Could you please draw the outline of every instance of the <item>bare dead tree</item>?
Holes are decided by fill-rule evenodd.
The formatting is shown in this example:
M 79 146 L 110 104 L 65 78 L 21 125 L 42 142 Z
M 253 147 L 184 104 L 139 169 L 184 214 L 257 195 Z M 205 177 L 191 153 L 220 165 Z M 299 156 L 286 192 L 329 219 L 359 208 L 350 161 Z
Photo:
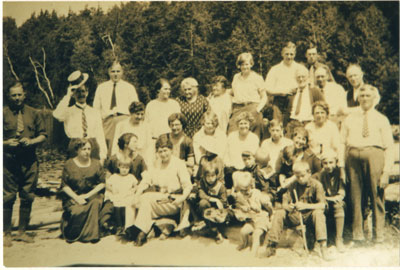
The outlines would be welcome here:
M 7 58 L 8 62 L 11 72 L 15 78 L 18 83 L 20 80 L 15 71 L 11 60 L 8 53 L 7 45 L 5 44 L 4 46 L 5 54 Z
M 110 44 L 112 51 L 113 56 L 116 61 L 117 59 L 115 51 L 115 47 L 110 35 L 108 34 L 104 35 L 102 38 L 103 42 L 107 43 L 105 44 Z
M 29 59 L 34 69 L 36 81 L 39 89 L 45 96 L 48 104 L 51 109 L 55 108 L 53 102 L 54 98 L 54 94 L 53 90 L 51 86 L 51 83 L 47 75 L 46 70 L 46 54 L 44 48 L 42 48 L 43 56 L 43 61 L 42 65 L 39 61 L 33 60 L 31 56 L 29 56 Z M 47 90 L 44 88 L 40 80 L 40 76 L 41 77 L 46 81 L 47 85 Z

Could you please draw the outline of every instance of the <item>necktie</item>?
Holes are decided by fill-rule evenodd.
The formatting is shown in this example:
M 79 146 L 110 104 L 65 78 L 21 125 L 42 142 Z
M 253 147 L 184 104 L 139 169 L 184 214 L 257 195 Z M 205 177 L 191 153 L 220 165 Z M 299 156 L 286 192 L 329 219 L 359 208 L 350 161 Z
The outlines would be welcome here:
M 309 70 L 309 74 L 310 82 L 311 86 L 314 86 L 315 82 L 315 72 L 314 72 L 315 70 L 314 65 L 311 65 Z
M 113 87 L 111 102 L 110 109 L 114 109 L 112 108 L 116 107 L 117 103 L 116 105 L 116 82 L 115 84 L 114 82 Z
M 369 136 L 368 123 L 367 114 L 368 113 L 364 112 L 363 121 L 362 131 L 362 135 L 364 138 Z
M 24 129 L 24 125 L 22 112 L 23 111 L 19 110 L 17 118 L 17 135 L 21 135 Z
M 298 115 L 300 112 L 301 107 L 302 95 L 303 90 L 301 89 L 299 89 L 299 93 L 300 92 L 296 108 L 295 113 L 295 115 Z
M 84 138 L 88 136 L 87 131 L 88 128 L 86 116 L 84 110 L 86 108 L 76 105 L 78 108 L 82 110 L 82 124 L 83 136 Z

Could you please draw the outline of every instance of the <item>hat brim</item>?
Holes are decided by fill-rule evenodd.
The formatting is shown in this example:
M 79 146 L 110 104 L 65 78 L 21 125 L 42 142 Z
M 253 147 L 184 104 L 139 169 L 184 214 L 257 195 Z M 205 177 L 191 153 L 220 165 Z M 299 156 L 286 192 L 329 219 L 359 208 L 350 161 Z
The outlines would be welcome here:
M 88 73 L 82 73 L 83 77 L 83 79 L 80 83 L 76 85 L 72 85 L 71 88 L 78 88 L 85 84 L 87 81 L 89 77 Z

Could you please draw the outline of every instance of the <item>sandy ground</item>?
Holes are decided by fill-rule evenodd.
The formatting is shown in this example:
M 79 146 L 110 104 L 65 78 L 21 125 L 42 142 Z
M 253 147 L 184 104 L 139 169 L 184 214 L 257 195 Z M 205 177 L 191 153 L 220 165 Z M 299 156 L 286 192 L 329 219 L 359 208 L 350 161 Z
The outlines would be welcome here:
M 334 247 L 329 247 L 329 252 L 337 258 L 330 262 L 325 262 L 314 253 L 307 255 L 300 253 L 301 248 L 292 248 L 286 247 L 278 248 L 276 256 L 269 258 L 255 258 L 248 249 L 240 252 L 236 250 L 238 228 L 233 228 L 227 232 L 229 239 L 218 245 L 211 239 L 203 237 L 188 236 L 184 238 L 173 237 L 166 240 L 152 239 L 142 247 L 135 247 L 131 242 L 123 243 L 114 236 L 105 237 L 99 243 L 93 244 L 74 243 L 70 244 L 59 238 L 60 232 L 56 223 L 31 232 L 36 234 L 35 243 L 31 244 L 26 244 L 19 242 L 13 242 L 13 247 L 3 249 L 3 265 L 10 267 L 29 267 L 87 265 L 121 266 L 125 265 L 134 266 L 300 266 L 304 267 L 311 266 L 400 266 L 400 260 L 399 237 L 388 227 L 385 244 L 373 247 L 353 248 L 347 244 L 345 254 L 338 253 Z M 53 199 L 39 198 L 34 202 L 34 212 L 44 208 L 57 209 L 59 202 Z

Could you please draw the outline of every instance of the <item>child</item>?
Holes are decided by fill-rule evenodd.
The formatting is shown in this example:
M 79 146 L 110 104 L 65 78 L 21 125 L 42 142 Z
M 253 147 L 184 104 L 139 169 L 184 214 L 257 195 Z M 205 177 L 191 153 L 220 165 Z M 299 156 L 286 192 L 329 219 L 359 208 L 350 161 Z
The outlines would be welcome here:
M 239 251 L 244 249 L 248 246 L 250 234 L 252 234 L 252 249 L 253 254 L 258 255 L 258 248 L 259 250 L 262 235 L 267 232 L 270 224 L 269 219 L 269 213 L 264 209 L 272 209 L 272 204 L 268 197 L 257 189 L 252 187 L 253 180 L 251 174 L 248 172 L 237 172 L 233 173 L 235 206 L 234 213 L 236 218 L 240 221 L 246 222 L 240 231 L 241 243 L 237 248 Z
M 137 187 L 138 181 L 133 175 L 129 173 L 131 162 L 129 159 L 124 159 L 122 160 L 118 160 L 118 165 L 119 173 L 115 173 L 106 180 L 106 184 L 105 201 L 109 200 L 113 205 L 113 212 L 115 221 L 116 229 L 116 234 L 119 235 L 123 233 L 125 225 L 125 217 L 133 215 L 130 212 L 134 211 L 132 207 L 134 203 L 134 195 L 136 191 Z
M 232 109 L 232 103 L 231 96 L 226 90 L 228 83 L 227 79 L 223 76 L 215 76 L 212 80 L 212 91 L 208 99 L 210 106 L 211 110 L 217 114 L 219 124 L 218 126 L 225 134 L 227 131 L 228 124 Z
M 316 175 L 319 180 L 324 188 L 325 192 L 325 198 L 328 206 L 327 211 L 327 218 L 334 218 L 336 227 L 336 236 L 335 240 L 336 246 L 339 252 L 344 252 L 343 240 L 343 236 L 344 218 L 345 213 L 344 209 L 345 205 L 343 200 L 345 196 L 345 192 L 344 181 L 341 176 L 340 168 L 337 165 L 337 153 L 330 149 L 326 149 L 322 154 L 322 162 L 323 168 L 320 173 Z
M 255 155 L 250 151 L 244 151 L 242 154 L 242 158 L 245 165 L 244 169 L 241 171 L 250 172 L 253 178 L 254 182 L 254 187 L 259 190 L 269 195 L 271 200 L 271 202 L 274 198 L 276 192 L 276 188 L 275 183 L 268 177 L 272 174 L 268 174 L 266 170 L 268 168 L 262 169 L 261 169 L 259 165 L 256 163 Z
M 197 207 L 202 217 L 206 219 L 206 222 L 199 222 L 193 230 L 197 230 L 202 227 L 206 224 L 210 228 L 212 232 L 216 233 L 216 242 L 220 244 L 223 240 L 223 237 L 221 233 L 221 224 L 226 222 L 227 212 L 225 209 L 227 208 L 227 196 L 226 189 L 222 180 L 219 180 L 217 176 L 219 175 L 220 169 L 218 165 L 214 163 L 205 163 L 202 170 L 202 175 L 199 182 L 199 189 L 198 196 L 200 200 Z

